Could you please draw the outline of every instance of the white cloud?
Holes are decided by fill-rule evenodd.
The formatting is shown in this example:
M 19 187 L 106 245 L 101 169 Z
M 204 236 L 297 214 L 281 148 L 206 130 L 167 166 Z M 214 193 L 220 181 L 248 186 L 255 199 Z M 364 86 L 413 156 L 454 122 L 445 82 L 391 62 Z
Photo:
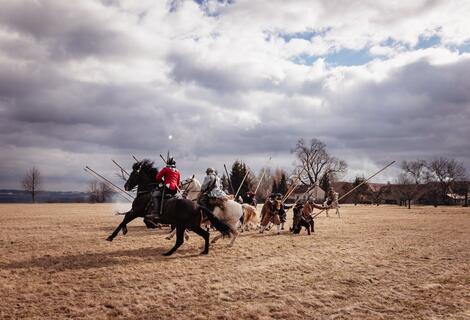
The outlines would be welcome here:
M 88 162 L 109 173 L 108 163 L 110 156 L 125 159 L 132 153 L 157 159 L 159 153 L 170 149 L 178 156 L 178 163 L 186 175 L 241 158 L 256 170 L 260 168 L 268 155 L 275 155 L 276 164 L 289 167 L 293 159 L 289 152 L 298 137 L 317 137 L 325 141 L 334 153 L 350 162 L 352 175 L 372 168 L 390 158 L 398 159 L 437 154 L 453 156 L 470 165 L 467 142 L 470 98 L 466 72 L 469 68 L 469 54 L 460 54 L 452 48 L 470 40 L 469 26 L 470 4 L 465 1 L 370 2 L 356 1 L 209 1 L 201 6 L 192 1 L 98 1 L 76 2 L 11 0 L 3 2 L 0 17 L 0 145 L 4 151 L 0 167 L 1 187 L 17 186 L 17 177 L 10 172 L 19 172 L 36 162 L 54 177 L 49 188 L 83 188 L 83 178 L 77 164 Z M 343 48 L 368 51 L 373 58 L 367 63 L 353 67 L 326 63 L 330 53 L 340 54 Z M 417 48 L 420 39 L 438 36 L 441 41 L 431 48 Z M 64 170 L 53 173 L 51 163 L 63 160 Z M 306 65 L 294 63 L 303 56 Z

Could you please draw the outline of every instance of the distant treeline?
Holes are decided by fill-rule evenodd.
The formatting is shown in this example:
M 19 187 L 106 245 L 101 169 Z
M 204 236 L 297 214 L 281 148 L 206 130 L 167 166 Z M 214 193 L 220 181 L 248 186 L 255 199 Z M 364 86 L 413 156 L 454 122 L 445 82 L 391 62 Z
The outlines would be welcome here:
M 45 203 L 77 203 L 88 202 L 89 198 L 89 193 L 85 192 L 78 192 L 72 191 L 68 192 L 54 191 L 42 191 L 37 193 L 36 198 L 36 202 Z M 7 189 L 5 190 L 0 190 L 0 203 L 31 203 L 31 193 L 21 190 L 13 190 Z

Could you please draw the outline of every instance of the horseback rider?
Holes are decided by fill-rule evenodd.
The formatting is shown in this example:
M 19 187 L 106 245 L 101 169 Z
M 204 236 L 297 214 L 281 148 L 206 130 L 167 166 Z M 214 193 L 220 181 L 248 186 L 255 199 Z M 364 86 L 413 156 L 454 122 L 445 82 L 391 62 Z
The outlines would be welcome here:
M 244 203 L 246 203 L 252 206 L 256 207 L 257 205 L 256 197 L 255 196 L 254 192 L 250 191 L 249 190 L 246 194 L 244 201 Z
M 222 199 L 226 197 L 225 193 L 222 189 L 221 181 L 216 172 L 214 168 L 207 168 L 206 172 L 206 176 L 201 187 L 201 193 L 197 203 L 206 208 L 211 209 L 209 202 L 210 198 L 218 198 Z
M 158 187 L 152 194 L 152 198 L 154 205 L 151 215 L 147 215 L 148 218 L 159 219 L 162 210 L 162 206 L 161 201 L 164 195 L 169 195 L 174 196 L 178 190 L 178 186 L 180 182 L 180 172 L 176 168 L 176 163 L 173 158 L 169 158 L 166 167 L 159 171 L 156 176 L 156 182 L 159 183 L 163 182 L 163 187 Z

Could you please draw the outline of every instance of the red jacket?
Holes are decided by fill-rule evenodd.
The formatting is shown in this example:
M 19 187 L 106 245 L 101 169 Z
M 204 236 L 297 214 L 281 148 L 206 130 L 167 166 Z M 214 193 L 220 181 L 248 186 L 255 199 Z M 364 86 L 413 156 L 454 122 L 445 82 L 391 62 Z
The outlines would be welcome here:
M 180 182 L 180 175 L 179 171 L 175 168 L 166 167 L 161 170 L 160 170 L 156 176 L 156 181 L 158 182 L 162 181 L 162 178 L 164 178 L 164 182 L 167 187 L 171 190 L 176 190 Z

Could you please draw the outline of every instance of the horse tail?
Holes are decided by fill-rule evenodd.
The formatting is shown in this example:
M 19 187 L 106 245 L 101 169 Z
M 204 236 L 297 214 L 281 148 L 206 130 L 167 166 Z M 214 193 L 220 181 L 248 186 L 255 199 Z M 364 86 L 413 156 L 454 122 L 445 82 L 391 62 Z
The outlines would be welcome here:
M 246 204 L 242 204 L 243 214 L 244 218 L 244 222 L 245 224 L 250 222 L 255 224 L 259 223 L 259 219 L 257 215 L 256 208 L 250 205 Z
M 214 228 L 220 232 L 225 236 L 230 234 L 232 230 L 231 229 L 228 225 L 218 218 L 208 209 L 202 206 L 199 206 L 200 209 L 205 215 L 209 220 Z

